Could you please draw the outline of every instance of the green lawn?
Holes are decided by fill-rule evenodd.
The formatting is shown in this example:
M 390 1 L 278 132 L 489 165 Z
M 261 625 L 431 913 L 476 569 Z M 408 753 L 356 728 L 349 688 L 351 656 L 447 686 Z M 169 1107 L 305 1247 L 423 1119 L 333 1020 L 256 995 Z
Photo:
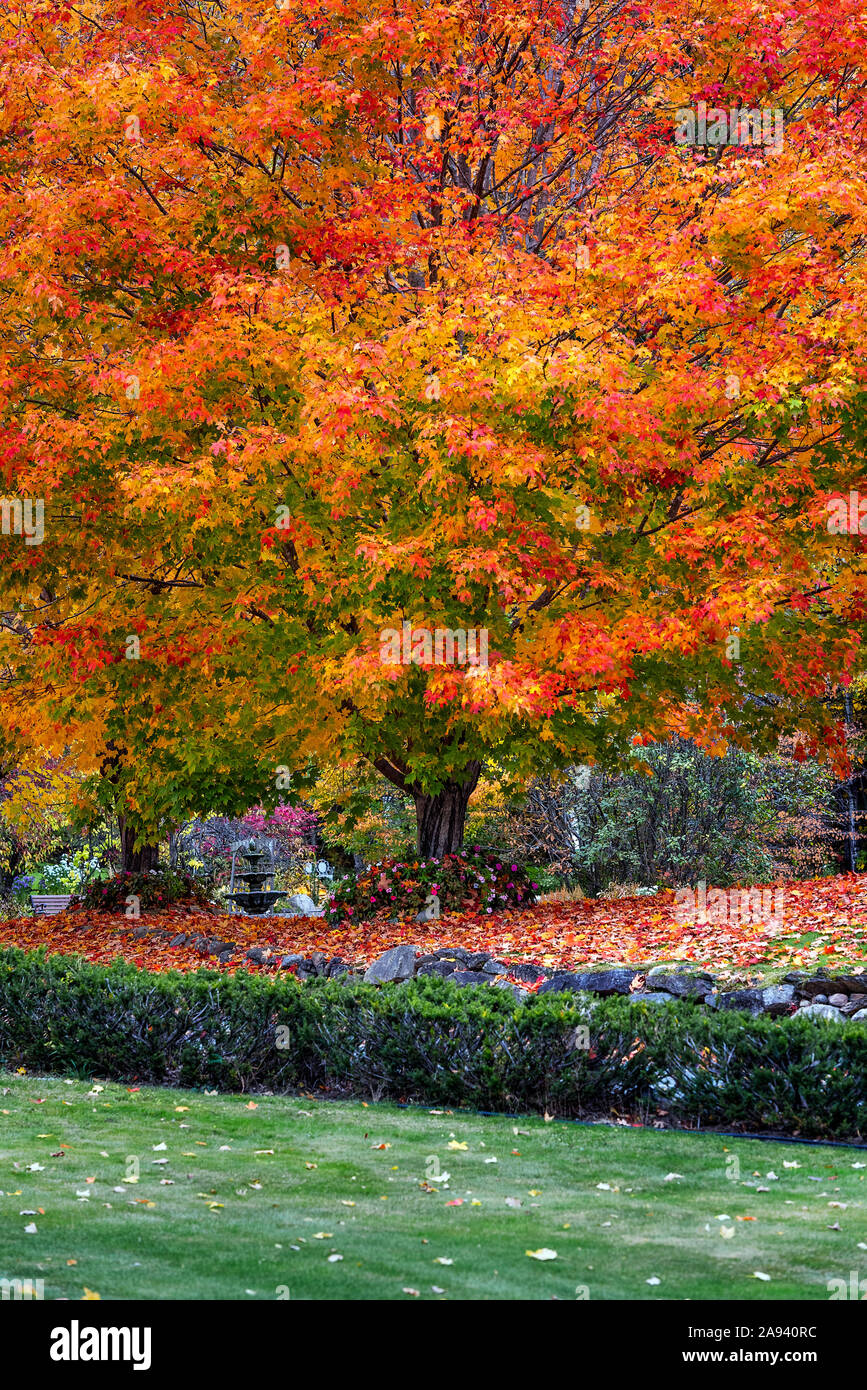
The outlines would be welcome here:
M 829 1299 L 828 1279 L 867 1278 L 867 1152 L 646 1130 L 396 1108 L 392 1105 L 229 1095 L 104 1085 L 4 1074 L 0 1076 L 0 1277 L 44 1280 L 46 1298 L 82 1299 L 86 1288 L 106 1299 L 146 1298 L 310 1299 L 412 1299 L 411 1288 L 425 1299 Z M 544 1247 L 558 1258 L 542 1262 L 525 1255 Z M 447 1187 L 432 1175 L 450 1173 Z

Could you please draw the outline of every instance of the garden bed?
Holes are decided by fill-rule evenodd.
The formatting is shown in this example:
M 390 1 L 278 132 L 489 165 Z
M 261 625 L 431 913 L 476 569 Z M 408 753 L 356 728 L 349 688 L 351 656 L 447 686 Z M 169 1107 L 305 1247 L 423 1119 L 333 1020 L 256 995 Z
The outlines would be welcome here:
M 738 889 L 730 890 L 714 921 L 691 922 L 672 891 L 632 898 L 538 904 L 524 910 L 448 913 L 441 919 L 418 924 L 412 914 L 393 920 L 386 911 L 354 926 L 331 928 L 320 918 L 254 918 L 213 913 L 192 904 L 145 912 L 140 919 L 75 908 L 53 919 L 26 917 L 0 922 L 0 944 L 79 954 L 91 962 L 107 964 L 118 957 L 150 970 L 196 970 L 204 964 L 231 972 L 275 973 L 286 955 L 340 959 L 350 968 L 363 969 L 389 948 L 409 943 L 425 954 L 451 945 L 470 952 L 486 951 L 505 961 L 573 971 L 597 965 L 620 964 L 638 969 L 673 961 L 710 970 L 723 985 L 774 983 L 791 971 L 844 970 L 867 963 L 867 875 L 844 875 L 779 885 L 766 897 L 775 906 L 766 916 L 755 904 L 744 914 Z

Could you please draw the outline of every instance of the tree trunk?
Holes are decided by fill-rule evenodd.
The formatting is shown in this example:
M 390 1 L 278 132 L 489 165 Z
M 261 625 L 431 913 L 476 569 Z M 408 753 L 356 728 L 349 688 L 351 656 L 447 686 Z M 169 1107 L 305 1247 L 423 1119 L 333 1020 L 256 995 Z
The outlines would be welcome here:
M 481 762 L 473 760 L 467 763 L 461 780 L 448 780 L 439 793 L 432 795 L 425 794 L 412 785 L 407 767 L 392 757 L 381 756 L 373 760 L 373 764 L 380 773 L 403 792 L 413 797 L 416 812 L 418 853 L 424 857 L 440 858 L 447 853 L 459 853 L 462 847 L 468 802 L 477 785 L 481 771 Z
M 136 848 L 136 832 L 134 827 L 129 824 L 123 816 L 119 816 L 118 823 L 121 845 L 121 872 L 148 872 L 158 868 L 159 844 L 140 844 Z
M 442 858 L 445 854 L 458 853 L 462 849 L 468 802 L 479 780 L 480 766 L 477 762 L 468 765 L 466 779 L 461 783 L 450 781 L 435 796 L 413 791 L 417 822 L 417 845 L 419 854 L 426 858 Z

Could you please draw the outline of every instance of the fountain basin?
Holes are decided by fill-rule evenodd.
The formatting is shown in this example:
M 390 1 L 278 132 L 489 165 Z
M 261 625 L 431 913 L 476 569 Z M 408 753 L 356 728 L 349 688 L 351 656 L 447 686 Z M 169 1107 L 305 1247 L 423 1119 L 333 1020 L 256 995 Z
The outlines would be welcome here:
M 285 892 L 268 891 L 239 892 L 227 895 L 227 900 L 237 903 L 242 912 L 252 915 L 264 915 L 283 897 L 290 896 Z
M 273 877 L 273 874 L 269 872 L 236 872 L 235 877 L 244 881 L 246 888 L 244 891 L 258 892 L 267 891 L 264 887 L 267 881 Z

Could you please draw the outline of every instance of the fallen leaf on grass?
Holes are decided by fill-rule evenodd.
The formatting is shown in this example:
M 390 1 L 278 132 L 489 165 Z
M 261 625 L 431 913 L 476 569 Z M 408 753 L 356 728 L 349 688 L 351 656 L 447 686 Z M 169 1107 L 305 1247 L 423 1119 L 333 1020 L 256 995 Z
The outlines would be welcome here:
M 526 1250 L 525 1255 L 536 1260 L 543 1261 L 549 1261 L 557 1258 L 557 1252 L 545 1247 L 543 1247 L 535 1251 Z

